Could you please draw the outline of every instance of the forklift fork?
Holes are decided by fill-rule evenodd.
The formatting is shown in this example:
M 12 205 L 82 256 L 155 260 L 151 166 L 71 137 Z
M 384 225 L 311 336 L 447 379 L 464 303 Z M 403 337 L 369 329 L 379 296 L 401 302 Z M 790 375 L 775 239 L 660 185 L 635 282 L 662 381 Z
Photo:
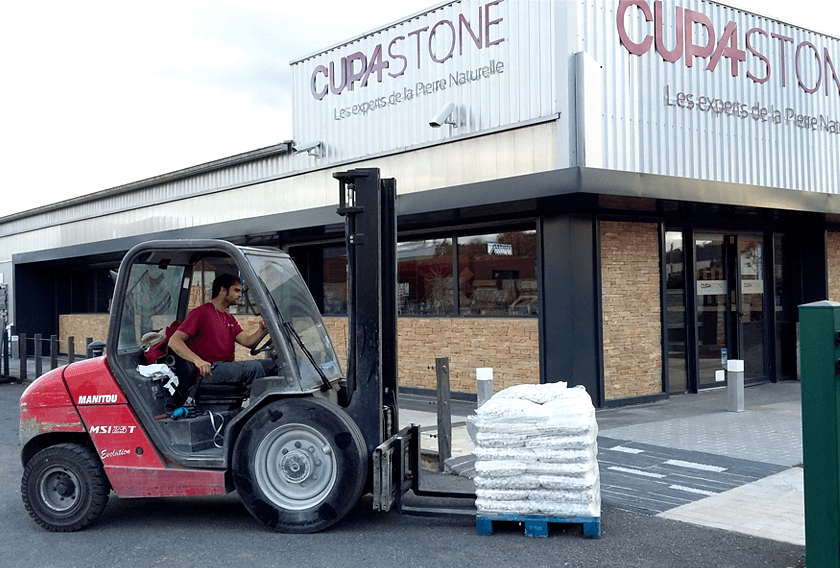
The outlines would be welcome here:
M 373 510 L 386 512 L 394 508 L 400 513 L 421 516 L 476 516 L 475 506 L 455 507 L 440 507 L 408 505 L 403 498 L 410 489 L 417 497 L 468 499 L 475 500 L 475 493 L 447 492 L 424 490 L 420 488 L 420 440 L 419 425 L 413 424 L 404 428 L 376 448 L 373 454 Z

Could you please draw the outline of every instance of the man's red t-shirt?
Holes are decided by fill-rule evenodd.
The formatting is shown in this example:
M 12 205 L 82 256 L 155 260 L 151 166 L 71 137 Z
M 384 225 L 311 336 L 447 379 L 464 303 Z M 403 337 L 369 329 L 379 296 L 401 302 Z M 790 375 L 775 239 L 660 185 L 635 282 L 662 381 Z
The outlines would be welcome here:
M 190 312 L 178 329 L 190 336 L 187 345 L 199 358 L 211 363 L 217 361 L 233 361 L 235 356 L 234 349 L 236 336 L 244 330 L 230 313 L 218 311 L 212 303 L 206 303 Z

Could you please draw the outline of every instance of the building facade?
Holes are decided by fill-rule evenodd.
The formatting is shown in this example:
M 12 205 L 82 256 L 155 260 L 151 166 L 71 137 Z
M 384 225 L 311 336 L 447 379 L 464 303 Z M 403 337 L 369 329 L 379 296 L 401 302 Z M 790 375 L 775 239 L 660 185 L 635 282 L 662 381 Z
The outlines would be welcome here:
M 11 289 L 10 318 L 20 332 L 81 336 L 106 319 L 111 286 L 108 275 L 131 245 L 154 237 L 212 237 L 284 248 L 294 256 L 328 322 L 340 351 L 346 334 L 343 221 L 336 213 L 338 186 L 332 173 L 373 166 L 397 182 L 400 383 L 434 389 L 434 357 L 450 356 L 454 391 L 474 392 L 476 367 L 494 367 L 496 389 L 518 383 L 565 381 L 586 386 L 597 406 L 632 403 L 718 386 L 722 355 L 743 360 L 748 383 L 796 378 L 796 305 L 840 295 L 840 40 L 710 1 L 569 1 L 465 0 L 444 3 L 293 62 L 293 141 L 0 219 L 0 272 Z

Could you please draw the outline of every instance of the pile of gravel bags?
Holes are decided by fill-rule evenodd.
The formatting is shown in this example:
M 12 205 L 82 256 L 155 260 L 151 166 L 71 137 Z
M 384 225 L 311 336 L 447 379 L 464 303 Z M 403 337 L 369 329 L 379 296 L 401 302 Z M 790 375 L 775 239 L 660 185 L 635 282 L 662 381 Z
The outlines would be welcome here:
M 475 444 L 476 470 L 476 504 L 479 515 L 498 514 L 543 515 L 550 517 L 600 517 L 600 483 L 597 459 L 597 426 L 594 407 L 588 394 L 582 387 L 568 388 L 564 382 L 538 385 L 517 385 L 495 394 L 468 419 L 468 428 Z

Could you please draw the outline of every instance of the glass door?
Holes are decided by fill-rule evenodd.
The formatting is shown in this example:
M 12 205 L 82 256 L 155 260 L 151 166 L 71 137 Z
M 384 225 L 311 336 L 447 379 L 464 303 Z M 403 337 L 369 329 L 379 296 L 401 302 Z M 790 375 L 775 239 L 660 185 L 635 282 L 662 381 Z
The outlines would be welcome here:
M 724 361 L 730 359 L 743 359 L 745 368 L 745 379 L 759 379 L 766 376 L 765 363 L 764 262 L 764 245 L 761 237 L 705 233 L 697 233 L 695 237 L 695 268 L 697 324 L 698 388 L 705 388 L 724 385 L 724 376 L 716 372 L 724 369 Z
M 773 256 L 773 285 L 774 289 L 773 302 L 775 313 L 775 348 L 776 380 L 796 378 L 797 374 L 796 317 L 796 304 L 794 300 L 792 270 L 792 256 L 790 239 L 786 235 L 776 233 L 774 237 Z
M 727 240 L 725 235 L 696 233 L 695 240 L 696 317 L 698 354 L 698 388 L 710 387 L 719 384 L 717 371 L 722 369 L 722 354 L 726 348 L 728 356 L 728 342 L 730 322 L 728 315 L 730 308 L 729 280 L 730 264 L 727 260 Z
M 766 377 L 765 362 L 765 345 L 764 270 L 764 246 L 762 237 L 745 237 L 737 237 L 738 251 L 738 274 L 739 282 L 737 298 L 737 323 L 736 330 L 738 343 L 737 348 L 737 357 L 744 360 L 745 380 L 762 378 Z

